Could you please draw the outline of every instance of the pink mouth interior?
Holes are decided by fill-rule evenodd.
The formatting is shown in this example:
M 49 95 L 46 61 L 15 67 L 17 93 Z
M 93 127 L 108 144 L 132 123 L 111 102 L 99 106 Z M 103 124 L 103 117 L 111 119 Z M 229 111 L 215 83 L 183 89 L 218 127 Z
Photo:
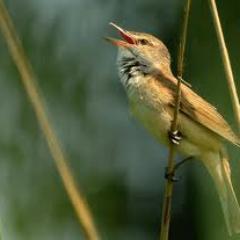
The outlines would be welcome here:
M 130 44 L 135 44 L 135 41 L 132 39 L 134 38 L 132 38 L 124 32 L 119 30 L 120 35 L 121 35 L 126 42 Z

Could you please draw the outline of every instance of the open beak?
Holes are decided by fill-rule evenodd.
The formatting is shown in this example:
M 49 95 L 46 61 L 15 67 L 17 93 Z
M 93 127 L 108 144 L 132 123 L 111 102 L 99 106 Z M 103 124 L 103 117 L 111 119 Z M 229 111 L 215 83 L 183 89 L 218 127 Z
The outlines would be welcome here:
M 129 32 L 123 29 L 117 25 L 111 22 L 110 25 L 114 27 L 118 32 L 122 38 L 122 40 L 117 39 L 109 37 L 106 37 L 105 39 L 114 45 L 119 46 L 125 47 L 129 47 L 134 44 L 136 43 L 135 39 L 133 38 Z

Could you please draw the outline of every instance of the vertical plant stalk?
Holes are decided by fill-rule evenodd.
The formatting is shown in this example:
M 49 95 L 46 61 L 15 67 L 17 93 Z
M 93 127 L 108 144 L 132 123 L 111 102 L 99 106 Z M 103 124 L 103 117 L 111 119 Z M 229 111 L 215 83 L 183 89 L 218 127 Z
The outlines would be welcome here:
M 186 5 L 184 10 L 184 14 L 183 27 L 180 40 L 179 49 L 178 59 L 177 72 L 178 81 L 176 93 L 175 106 L 173 119 L 171 127 L 171 131 L 173 132 L 177 131 L 178 125 L 178 115 L 180 107 L 181 97 L 181 85 L 183 72 L 184 58 L 186 44 L 188 24 L 189 15 L 191 3 L 191 0 L 186 0 Z M 171 213 L 172 198 L 173 192 L 173 181 L 167 179 L 166 183 L 163 203 L 162 218 L 161 227 L 160 240 L 169 240 L 169 233 Z M 174 173 L 175 162 L 174 157 L 175 159 L 175 151 L 174 146 L 171 142 L 169 148 L 168 164 L 167 169 L 168 173 Z
M 39 124 L 44 135 L 51 154 L 54 160 L 59 174 L 63 182 L 66 191 L 76 213 L 80 224 L 87 239 L 92 240 L 98 240 L 100 239 L 87 203 L 82 193 L 80 193 L 71 171 L 66 161 L 65 155 L 62 149 L 59 141 L 48 118 L 45 108 L 43 96 L 41 94 L 34 75 L 33 70 L 29 61 L 25 54 L 24 50 L 18 37 L 10 16 L 6 8 L 3 0 L 0 0 L 0 27 L 8 47 L 13 60 L 21 76 L 21 79 L 25 89 L 36 115 Z
M 235 83 L 228 51 L 226 45 L 222 28 L 215 0 L 209 0 L 209 5 L 211 12 L 217 36 L 217 38 L 219 45 L 221 55 L 224 67 L 225 75 L 227 80 L 233 107 L 234 113 L 238 127 L 239 133 L 240 131 L 240 106 L 239 99 Z

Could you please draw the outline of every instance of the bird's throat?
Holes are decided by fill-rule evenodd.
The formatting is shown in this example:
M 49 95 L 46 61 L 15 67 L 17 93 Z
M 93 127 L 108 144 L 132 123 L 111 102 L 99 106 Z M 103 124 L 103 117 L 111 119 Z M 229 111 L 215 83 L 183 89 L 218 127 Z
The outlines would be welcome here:
M 127 91 L 130 88 L 135 86 L 137 80 L 139 80 L 147 74 L 147 65 L 142 62 L 138 60 L 136 56 L 128 54 L 122 55 L 124 54 L 119 54 L 118 61 L 117 61 L 119 73 L 120 78 L 121 82 Z

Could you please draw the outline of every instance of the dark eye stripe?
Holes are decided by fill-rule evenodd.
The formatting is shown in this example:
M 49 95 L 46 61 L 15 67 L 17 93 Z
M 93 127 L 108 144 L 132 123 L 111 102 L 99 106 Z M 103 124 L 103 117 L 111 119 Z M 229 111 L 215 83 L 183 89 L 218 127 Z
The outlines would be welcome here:
M 139 42 L 140 44 L 145 45 L 149 45 L 149 41 L 145 39 L 140 39 Z

